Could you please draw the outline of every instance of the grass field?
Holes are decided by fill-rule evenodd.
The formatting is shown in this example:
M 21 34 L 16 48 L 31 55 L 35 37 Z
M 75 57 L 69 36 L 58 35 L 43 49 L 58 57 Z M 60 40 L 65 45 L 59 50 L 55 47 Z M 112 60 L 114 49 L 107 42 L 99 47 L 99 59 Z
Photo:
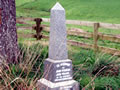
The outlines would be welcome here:
M 92 21 L 106 22 L 115 23 L 120 23 L 120 0 L 21 0 L 23 1 L 19 0 L 16 0 L 17 10 L 17 16 L 34 17 L 49 17 L 50 12 L 49 12 L 51 8 L 56 2 L 57 1 L 59 1 L 63 6 L 66 10 L 66 15 L 67 19 L 81 20 Z
M 95 21 L 111 23 L 119 23 L 120 25 L 120 0 L 16 0 L 17 11 L 17 17 L 46 17 L 50 18 L 50 8 L 58 1 L 62 4 L 66 11 L 66 18 L 69 19 L 77 20 L 90 21 Z M 80 48 L 81 47 L 72 46 L 68 46 L 68 50 L 69 60 L 70 58 L 73 62 L 74 78 L 74 79 L 78 81 L 80 83 L 80 87 L 82 88 L 86 87 L 86 89 L 84 90 L 112 90 L 119 90 L 120 88 L 120 72 L 116 72 L 119 73 L 117 76 L 114 75 L 116 68 L 119 68 L 120 61 L 119 57 L 110 55 L 109 54 L 99 53 L 96 56 L 93 50 Z M 39 49 L 36 50 L 36 45 L 41 45 L 45 46 L 45 51 L 41 54 L 43 55 L 48 52 L 48 46 L 46 47 L 46 43 L 43 44 L 41 39 L 40 43 L 39 41 L 38 40 L 37 42 L 35 38 L 24 39 L 26 38 L 22 37 L 18 39 L 19 43 L 26 43 L 27 45 L 31 45 L 32 51 L 39 51 Z M 103 46 L 115 48 L 120 50 L 120 43 L 115 43 L 108 41 L 99 40 L 98 44 Z M 68 36 L 68 39 L 70 39 L 78 41 L 92 44 L 93 43 L 93 39 L 84 39 L 86 38 L 72 36 Z M 99 30 L 101 33 L 108 34 L 114 34 L 116 35 L 120 34 L 120 30 L 101 29 Z M 67 27 L 71 27 L 85 29 L 85 31 L 89 32 L 93 32 L 93 27 L 88 27 L 72 25 L 67 25 Z M 93 71 L 95 71 L 95 69 L 102 69 L 103 65 L 104 66 L 108 67 L 105 70 L 101 71 L 99 75 L 93 74 Z M 34 33 L 35 35 L 35 31 L 25 30 L 18 30 L 17 33 L 27 33 L 25 34 Z M 22 26 L 24 25 L 18 24 L 16 25 L 18 26 Z M 47 35 L 49 34 L 46 32 L 42 32 Z M 39 59 L 44 59 L 48 57 L 48 56 Z M 49 25 L 49 23 L 43 23 L 41 24 L 45 24 Z M 109 71 L 110 71 L 107 75 L 105 74 Z M 43 43 L 44 41 L 49 42 L 47 41 L 43 39 Z M 38 60 L 37 64 L 40 63 Z M 35 44 L 38 43 L 39 42 L 39 44 Z M 114 69 L 114 71 L 111 70 Z M 31 23 L 33 22 L 28 22 Z M 31 59 L 32 55 L 30 58 Z
M 27 3 L 32 1 L 34 0 L 16 0 L 16 6 L 19 6 Z
M 92 21 L 104 22 L 111 23 L 120 23 L 120 14 L 119 9 L 120 11 L 119 5 L 120 7 L 120 1 L 118 0 L 99 0 L 59 0 L 59 1 L 63 6 L 66 10 L 66 18 L 68 19 Z M 58 1 L 56 0 L 25 0 L 27 1 L 23 0 L 20 3 L 20 0 L 18 0 L 16 1 L 17 9 L 17 17 L 21 16 L 26 17 L 50 17 L 50 8 Z M 99 45 L 105 46 L 113 48 L 115 48 L 119 49 L 120 45 L 120 43 L 114 43 L 107 41 L 105 41 L 101 40 L 100 42 L 99 40 Z M 100 33 L 108 34 L 112 34 L 116 35 L 120 34 L 120 30 L 105 29 L 101 28 L 99 30 Z M 81 28 L 82 29 L 88 32 L 93 32 L 93 27 L 89 27 L 73 25 L 67 25 L 67 27 Z M 93 41 L 88 39 L 82 39 L 84 38 L 70 36 L 68 39 L 73 39 L 79 41 L 90 43 L 93 43 Z M 42 23 L 44 24 L 48 24 L 49 26 L 49 23 Z

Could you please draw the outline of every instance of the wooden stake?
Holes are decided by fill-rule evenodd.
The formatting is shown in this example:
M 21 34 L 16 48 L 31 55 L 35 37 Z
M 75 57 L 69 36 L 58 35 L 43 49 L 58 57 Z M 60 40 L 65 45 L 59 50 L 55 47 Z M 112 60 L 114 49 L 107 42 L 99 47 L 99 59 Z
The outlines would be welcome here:
M 99 36 L 98 31 L 99 27 L 99 23 L 94 23 L 94 35 L 93 33 L 94 37 L 93 35 L 94 42 L 94 46 L 95 54 L 98 50 L 98 44 L 97 44 Z

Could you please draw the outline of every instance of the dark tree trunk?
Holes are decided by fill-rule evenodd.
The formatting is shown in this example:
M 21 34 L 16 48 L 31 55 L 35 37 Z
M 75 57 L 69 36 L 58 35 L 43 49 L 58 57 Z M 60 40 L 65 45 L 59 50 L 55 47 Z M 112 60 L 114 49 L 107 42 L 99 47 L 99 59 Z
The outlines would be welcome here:
M 3 58 L 4 57 L 5 60 L 10 63 L 17 62 L 18 52 L 17 36 L 16 29 L 16 13 L 15 0 L 0 0 L 1 6 L 0 5 L 1 11 L 1 16 L 0 14 L 1 19 L 0 28 L 0 54 Z

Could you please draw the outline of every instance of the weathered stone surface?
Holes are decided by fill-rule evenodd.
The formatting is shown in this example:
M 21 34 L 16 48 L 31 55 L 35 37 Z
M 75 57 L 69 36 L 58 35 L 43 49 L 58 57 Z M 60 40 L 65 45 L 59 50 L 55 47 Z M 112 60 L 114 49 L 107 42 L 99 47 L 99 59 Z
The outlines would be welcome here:
M 50 27 L 50 40 L 49 44 L 50 42 L 49 47 L 49 58 L 55 60 L 64 60 L 68 58 L 67 49 L 67 41 L 66 37 L 67 37 L 65 19 L 65 11 L 63 7 L 58 3 L 51 9 L 51 17 L 50 24 L 51 22 Z
M 57 60 L 52 60 L 48 58 L 48 59 L 45 60 L 44 65 L 44 73 L 43 77 L 48 80 L 52 82 L 61 82 L 71 80 L 73 79 L 72 74 L 72 61 L 68 59 L 67 60 L 57 61 L 59 60 L 55 61 Z
M 12 62 L 17 61 L 18 53 L 17 37 L 16 28 L 16 13 L 15 0 L 0 0 L 0 4 L 1 8 L 0 6 L 1 13 L 0 18 L 1 16 L 0 32 L 0 55 L 2 56 L 11 63 Z
M 72 61 L 68 59 L 67 44 L 67 35 L 66 31 L 65 16 L 65 11 L 63 7 L 58 3 L 51 9 L 51 19 L 50 24 L 51 22 L 50 31 L 49 54 L 49 58 L 44 61 L 44 71 L 43 78 L 39 80 L 37 84 L 38 90 L 79 90 L 79 83 L 74 80 L 73 81 L 72 68 Z
M 53 83 L 43 78 L 42 79 L 38 81 L 37 88 L 38 86 L 37 90 L 80 90 L 79 85 L 79 83 L 74 80 L 65 81 L 63 82 Z

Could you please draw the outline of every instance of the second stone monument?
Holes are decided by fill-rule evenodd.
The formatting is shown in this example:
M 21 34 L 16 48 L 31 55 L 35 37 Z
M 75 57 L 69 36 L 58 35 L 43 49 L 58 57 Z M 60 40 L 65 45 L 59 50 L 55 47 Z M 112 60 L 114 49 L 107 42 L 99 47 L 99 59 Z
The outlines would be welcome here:
M 79 84 L 74 79 L 73 81 L 72 70 L 72 61 L 68 59 L 67 42 L 67 37 L 66 26 L 65 21 L 66 23 L 65 16 L 65 11 L 63 7 L 58 3 L 56 3 L 56 4 L 51 10 L 50 27 L 50 34 L 49 51 L 49 58 L 45 60 L 44 65 L 44 71 L 43 78 L 41 78 L 38 82 L 38 89 L 41 90 L 79 90 Z

